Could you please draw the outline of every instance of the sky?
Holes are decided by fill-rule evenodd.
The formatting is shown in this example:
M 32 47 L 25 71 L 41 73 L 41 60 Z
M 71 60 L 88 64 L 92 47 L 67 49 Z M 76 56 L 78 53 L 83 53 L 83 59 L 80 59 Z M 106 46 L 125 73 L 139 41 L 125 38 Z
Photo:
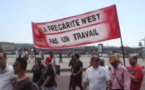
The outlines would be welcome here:
M 145 39 L 145 0 L 0 0 L 0 42 L 4 42 L 25 43 L 33 43 L 32 26 L 31 22 L 47 22 L 64 18 L 81 14 L 95 10 L 96 10 L 110 6 L 115 4 L 117 8 L 117 12 L 118 16 L 120 29 L 123 43 L 124 46 L 133 47 L 139 47 L 138 44 L 140 41 L 144 44 L 145 41 L 141 39 Z M 116 40 L 112 40 L 96 43 L 90 45 L 95 45 L 102 44 L 105 46 L 121 46 L 120 39 L 114 39 Z

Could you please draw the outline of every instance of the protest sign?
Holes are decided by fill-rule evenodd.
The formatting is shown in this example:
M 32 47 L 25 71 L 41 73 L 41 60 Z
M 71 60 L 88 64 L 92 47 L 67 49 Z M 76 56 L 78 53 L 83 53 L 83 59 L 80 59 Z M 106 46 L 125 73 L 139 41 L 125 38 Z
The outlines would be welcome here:
M 119 38 L 121 37 L 120 32 L 117 15 L 116 8 L 116 7 L 117 6 L 114 5 L 101 9 L 93 11 L 79 15 L 74 16 L 58 20 L 47 22 L 42 23 L 38 23 L 32 22 L 33 36 L 34 44 L 36 47 L 43 48 L 54 48 L 52 49 L 65 48 L 74 47 L 82 45 L 90 44 L 103 41 Z

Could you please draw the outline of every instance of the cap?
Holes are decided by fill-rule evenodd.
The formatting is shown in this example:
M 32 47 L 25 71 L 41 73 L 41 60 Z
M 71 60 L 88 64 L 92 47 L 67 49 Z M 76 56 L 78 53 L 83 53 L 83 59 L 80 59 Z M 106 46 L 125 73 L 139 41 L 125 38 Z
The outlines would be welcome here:
M 109 63 L 113 63 L 114 62 L 119 61 L 119 59 L 118 55 L 112 55 L 111 57 L 110 55 L 109 62 Z
M 100 58 L 98 57 L 92 57 L 91 60 L 98 61 L 100 61 Z
M 52 58 L 50 57 L 46 57 L 46 62 L 51 62 L 52 60 Z

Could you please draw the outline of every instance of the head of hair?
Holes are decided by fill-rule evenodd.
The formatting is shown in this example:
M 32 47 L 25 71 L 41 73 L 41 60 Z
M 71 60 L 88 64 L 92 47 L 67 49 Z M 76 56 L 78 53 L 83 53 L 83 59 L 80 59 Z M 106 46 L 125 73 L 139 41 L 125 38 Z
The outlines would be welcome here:
M 53 51 L 50 51 L 49 54 L 54 54 Z
M 134 58 L 137 62 L 137 56 L 133 56 L 133 60 Z
M 37 60 L 41 60 L 43 58 L 41 56 L 37 56 L 36 58 Z
M 27 67 L 27 60 L 23 58 L 16 58 L 16 62 L 20 64 L 21 69 L 25 71 Z
M 75 53 L 73 53 L 72 52 L 71 57 L 75 56 Z
M 6 54 L 2 51 L 0 51 L 0 53 L 3 53 L 3 57 L 6 58 L 7 58 Z
M 103 58 L 101 58 L 100 61 L 100 65 L 103 66 L 105 65 L 105 62 Z
M 3 52 L 2 48 L 0 48 L 0 52 Z
M 76 52 L 75 56 L 78 60 L 80 56 L 78 53 L 77 54 Z

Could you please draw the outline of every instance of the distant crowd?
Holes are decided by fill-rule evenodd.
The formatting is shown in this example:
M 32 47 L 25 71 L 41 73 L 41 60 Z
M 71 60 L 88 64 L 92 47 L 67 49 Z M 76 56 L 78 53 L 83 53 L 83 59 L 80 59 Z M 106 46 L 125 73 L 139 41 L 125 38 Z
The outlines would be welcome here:
M 65 90 L 76 90 L 76 87 L 79 87 L 80 90 L 87 90 L 87 85 L 89 89 L 90 90 L 140 90 L 143 80 L 144 73 L 144 69 L 137 63 L 138 59 L 137 56 L 130 56 L 128 60 L 130 64 L 130 66 L 129 67 L 125 67 L 121 62 L 119 56 L 115 54 L 110 56 L 108 62 L 112 65 L 111 69 L 110 69 L 105 65 L 104 60 L 104 59 L 97 56 L 92 56 L 90 60 L 90 64 L 85 72 L 85 74 L 83 77 L 83 63 L 80 59 L 80 55 L 77 53 L 71 53 L 70 56 L 70 60 L 68 64 L 68 66 L 72 68 L 71 69 L 70 80 L 68 81 L 69 85 L 69 89 L 67 85 Z M 11 67 L 7 62 L 7 58 L 6 54 L 2 51 L 0 51 L 0 90 L 60 90 L 57 86 L 58 83 L 56 81 L 58 75 L 60 75 L 60 64 L 62 61 L 63 63 L 62 58 L 60 53 L 60 58 L 56 57 L 54 53 L 52 51 L 48 52 L 49 56 L 45 58 L 44 57 L 41 50 L 39 50 L 37 57 L 34 57 L 34 53 L 29 59 L 29 55 L 27 51 L 19 52 L 19 50 L 16 54 L 16 58 L 15 61 Z M 34 59 L 33 62 L 35 62 L 33 66 L 32 67 L 31 71 L 33 74 L 32 78 L 27 75 L 26 70 L 28 64 L 31 60 L 31 58 L 34 58 Z

